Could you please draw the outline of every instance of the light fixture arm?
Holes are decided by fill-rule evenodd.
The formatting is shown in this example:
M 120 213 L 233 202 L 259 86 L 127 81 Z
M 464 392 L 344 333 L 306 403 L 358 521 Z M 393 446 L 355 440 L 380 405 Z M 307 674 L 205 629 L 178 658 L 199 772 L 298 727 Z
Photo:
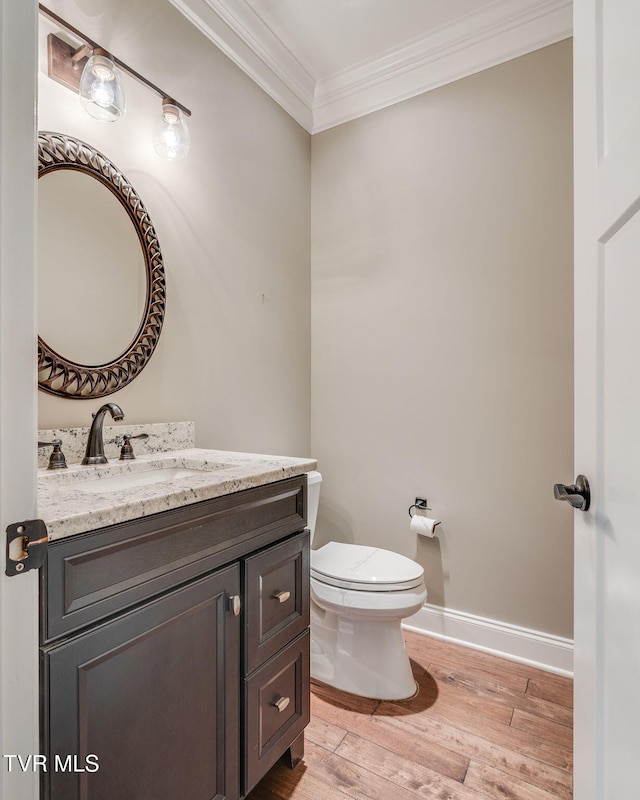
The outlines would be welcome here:
M 79 62 L 86 57 L 87 58 L 91 55 L 92 47 L 86 44 L 85 44 L 76 49 L 71 56 L 71 60 L 75 63 Z
M 75 50 L 71 57 L 75 63 L 90 54 L 88 50 L 99 50 L 107 53 L 100 45 L 92 40 L 65 20 L 47 8 L 43 4 L 39 4 L 39 12 L 44 16 L 62 27 L 74 36 L 86 43 Z M 191 116 L 190 110 L 176 100 L 168 93 L 162 90 L 143 76 L 109 52 L 109 57 L 120 69 L 139 82 L 153 91 L 164 100 L 171 97 L 171 102 L 187 116 Z

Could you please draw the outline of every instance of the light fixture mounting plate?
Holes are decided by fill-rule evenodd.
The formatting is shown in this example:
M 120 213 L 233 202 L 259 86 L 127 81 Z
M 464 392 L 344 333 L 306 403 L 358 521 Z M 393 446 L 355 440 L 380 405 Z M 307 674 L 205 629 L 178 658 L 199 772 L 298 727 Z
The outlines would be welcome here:
M 48 76 L 68 88 L 79 94 L 80 81 L 83 71 L 88 59 L 88 55 L 74 61 L 74 56 L 77 52 L 78 48 L 66 42 L 51 32 L 47 38 L 48 62 Z

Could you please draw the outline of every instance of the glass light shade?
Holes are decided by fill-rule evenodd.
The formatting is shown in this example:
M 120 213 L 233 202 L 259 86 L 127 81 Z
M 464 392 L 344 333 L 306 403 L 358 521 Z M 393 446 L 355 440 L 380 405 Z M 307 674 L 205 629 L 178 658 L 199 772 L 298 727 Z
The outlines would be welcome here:
M 189 132 L 184 117 L 177 106 L 168 102 L 163 102 L 161 115 L 157 119 L 154 126 L 153 139 L 154 148 L 157 154 L 169 160 L 178 160 L 183 158 L 188 154 L 190 142 Z
M 100 54 L 94 54 L 88 60 L 81 77 L 79 94 L 84 109 L 93 117 L 104 122 L 112 122 L 123 118 L 126 110 L 125 97 L 120 74 L 114 63 L 108 56 Z

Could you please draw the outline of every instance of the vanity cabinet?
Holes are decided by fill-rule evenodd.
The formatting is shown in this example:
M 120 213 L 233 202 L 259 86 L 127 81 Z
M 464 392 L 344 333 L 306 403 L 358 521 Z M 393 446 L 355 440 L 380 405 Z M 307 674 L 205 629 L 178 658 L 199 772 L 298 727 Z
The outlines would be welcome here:
M 309 544 L 306 530 L 306 478 L 301 476 L 50 543 L 47 561 L 41 575 L 41 673 L 42 745 L 49 769 L 42 776 L 42 800 L 235 800 L 246 795 L 275 762 L 286 753 L 293 767 L 303 753 L 303 731 L 309 719 Z

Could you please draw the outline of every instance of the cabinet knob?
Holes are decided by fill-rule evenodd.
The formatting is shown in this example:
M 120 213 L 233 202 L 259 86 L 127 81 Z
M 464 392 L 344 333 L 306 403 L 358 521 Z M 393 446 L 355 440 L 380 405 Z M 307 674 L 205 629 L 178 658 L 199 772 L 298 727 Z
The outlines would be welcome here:
M 241 599 L 239 595 L 230 595 L 229 598 L 229 608 L 232 612 L 234 616 L 239 616 L 241 609 Z
M 273 706 L 277 708 L 279 712 L 283 712 L 286 709 L 290 702 L 290 698 L 281 696 L 273 702 Z
M 290 597 L 291 593 L 288 591 L 279 591 L 273 595 L 273 598 L 278 600 L 280 602 L 278 603 L 283 603 L 287 601 Z

